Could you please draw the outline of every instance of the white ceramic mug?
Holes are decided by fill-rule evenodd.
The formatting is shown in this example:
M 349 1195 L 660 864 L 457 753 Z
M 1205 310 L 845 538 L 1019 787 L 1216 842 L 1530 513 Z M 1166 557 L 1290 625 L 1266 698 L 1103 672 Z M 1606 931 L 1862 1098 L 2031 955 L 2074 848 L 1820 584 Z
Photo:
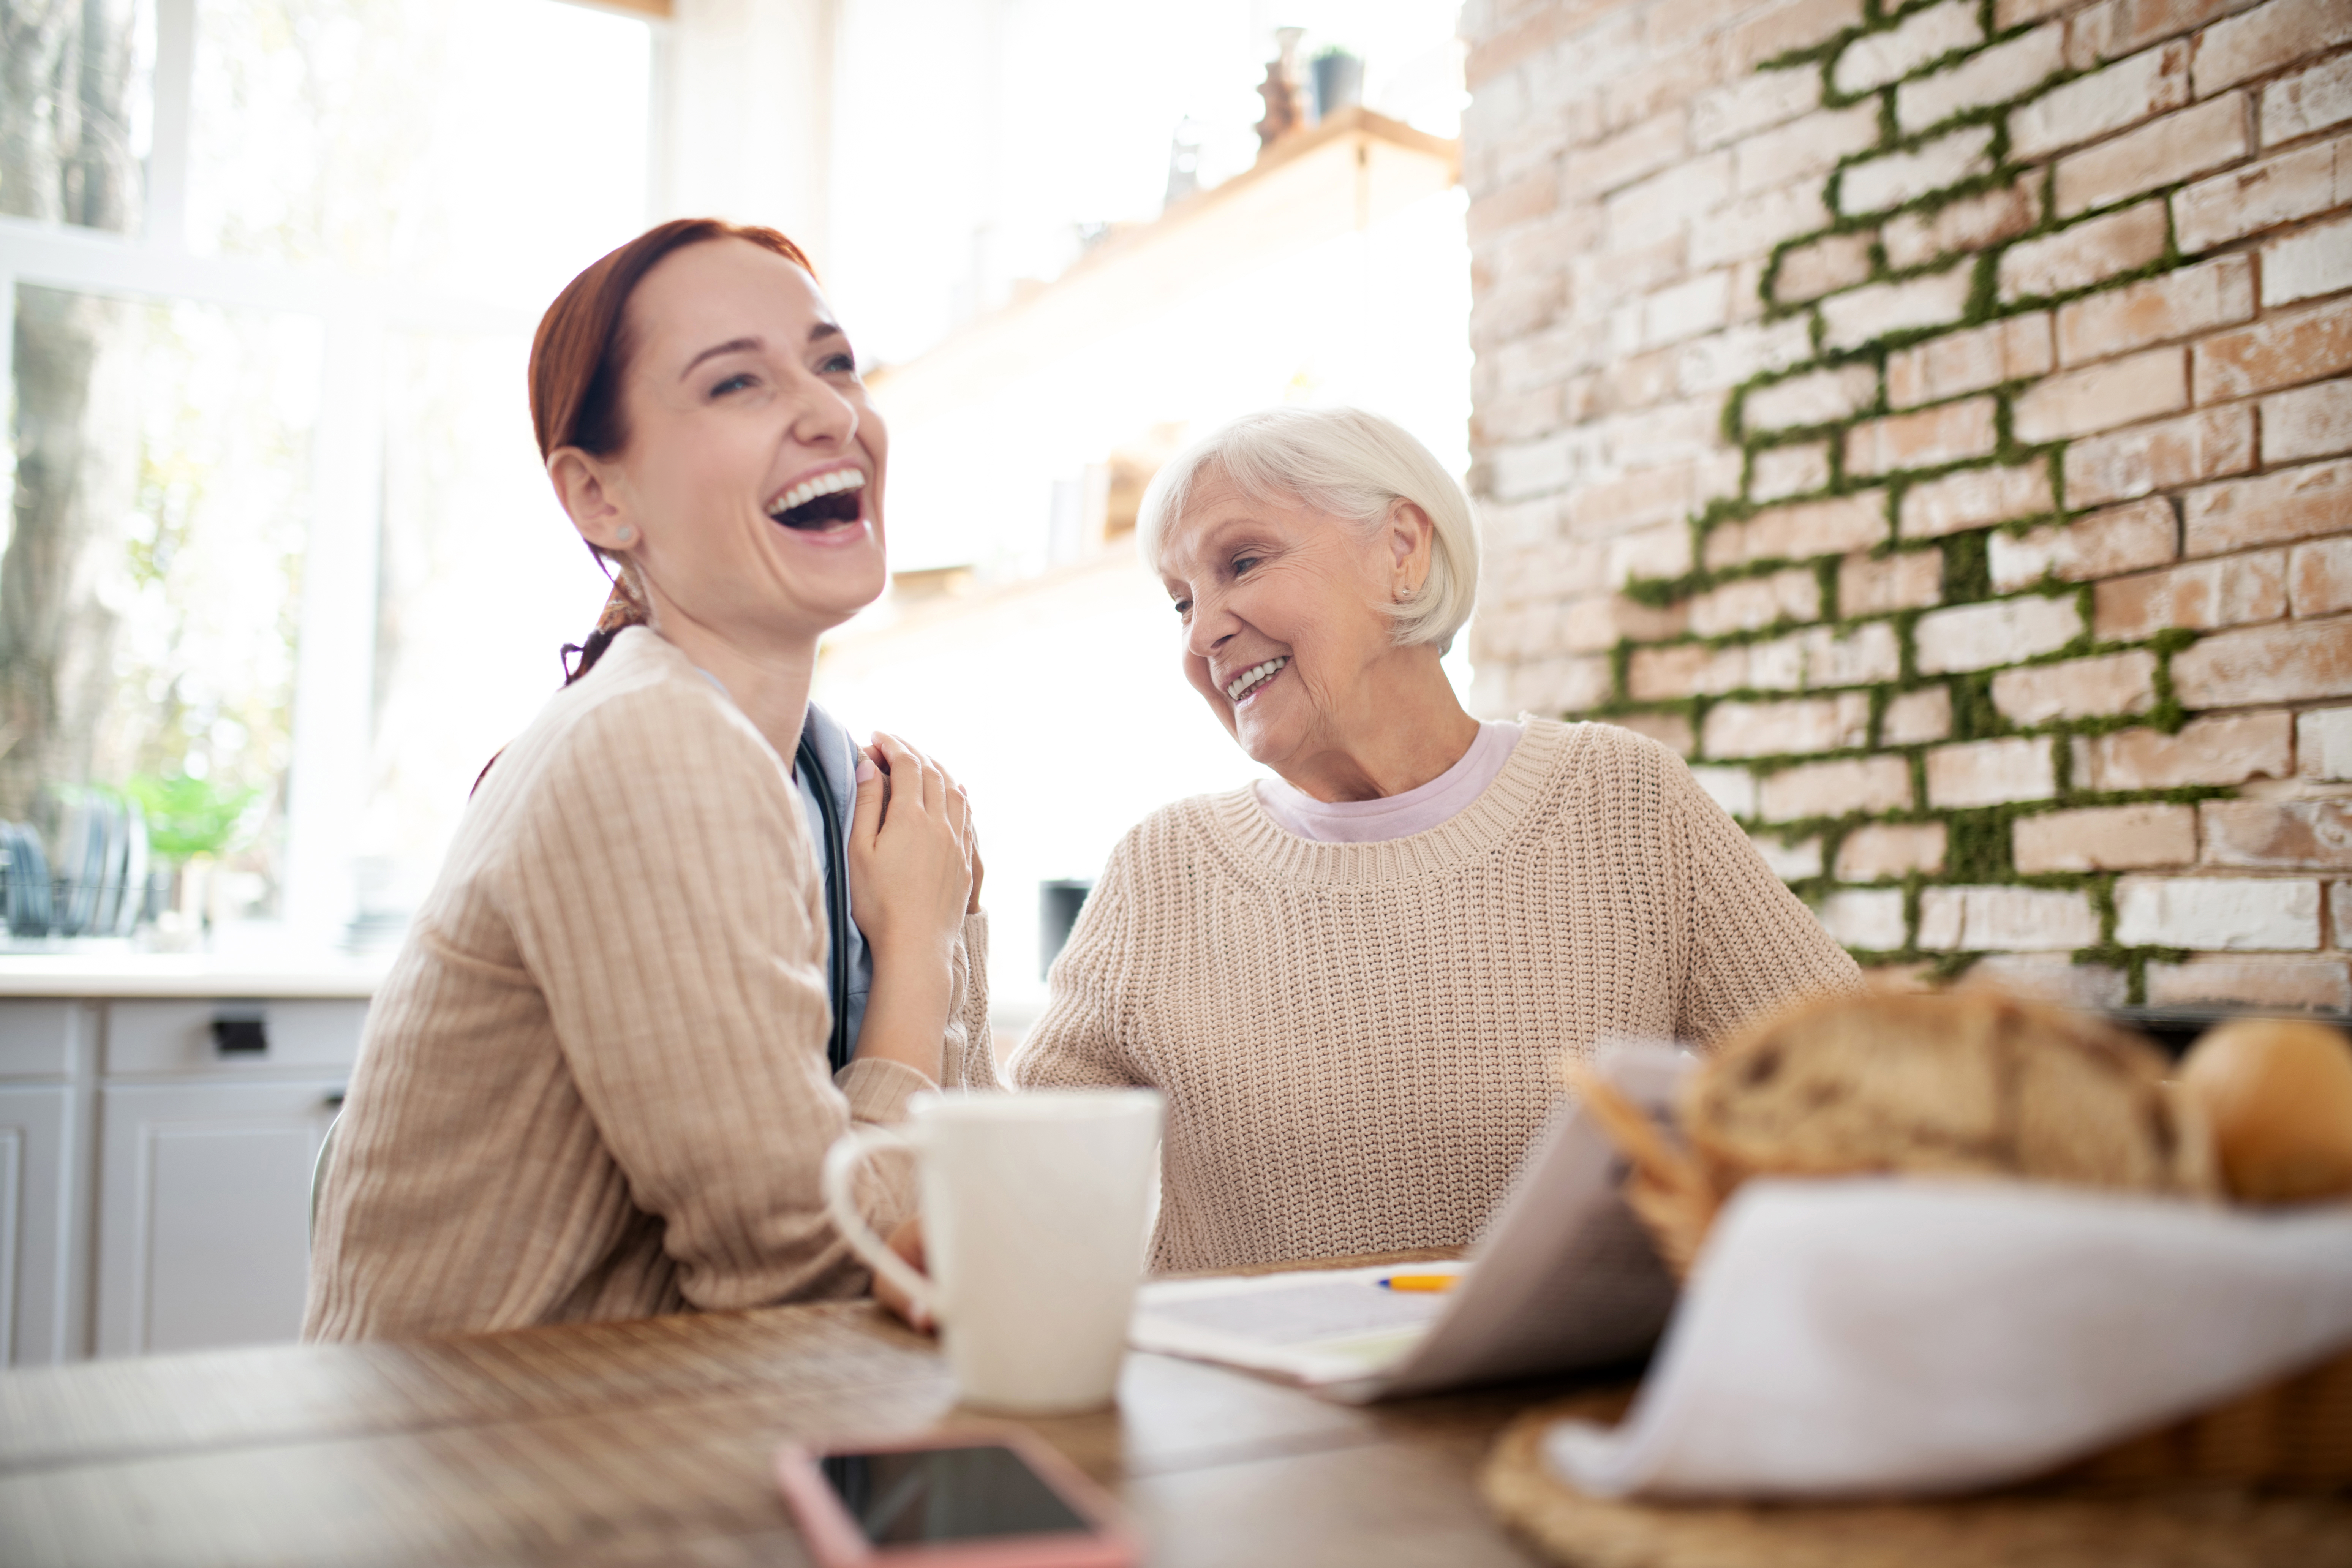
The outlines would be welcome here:
M 938 1321 L 961 1400 L 967 1405 L 1021 1415 L 1098 1409 L 1113 1399 L 1143 1259 L 1148 1202 L 1162 1116 L 1162 1098 L 1154 1090 L 1065 1090 L 916 1096 L 904 1130 L 869 1126 L 846 1134 L 827 1152 L 824 1190 L 832 1220 L 856 1254 Z M 877 1146 L 910 1146 L 920 1160 L 919 1194 L 929 1278 L 907 1266 L 868 1226 L 852 1196 L 856 1169 Z

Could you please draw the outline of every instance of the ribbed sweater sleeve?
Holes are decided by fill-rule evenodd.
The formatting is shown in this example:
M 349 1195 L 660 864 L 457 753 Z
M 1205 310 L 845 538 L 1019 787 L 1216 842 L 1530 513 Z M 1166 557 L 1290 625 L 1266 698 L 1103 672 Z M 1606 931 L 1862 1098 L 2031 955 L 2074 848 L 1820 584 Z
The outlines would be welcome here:
M 818 1182 L 824 1151 L 854 1121 L 892 1121 L 930 1078 L 889 1061 L 857 1061 L 829 1077 L 825 938 L 816 852 L 785 763 L 678 651 L 642 627 L 628 630 L 508 749 L 474 798 L 401 955 L 374 999 L 318 1206 L 305 1335 L 313 1338 L 404 1337 L 857 1294 L 867 1279 L 826 1221 Z M 986 1015 L 984 919 L 967 920 L 942 1047 L 945 1067 L 960 1071 Z M 904 1162 L 884 1159 L 862 1194 L 870 1221 L 887 1230 L 912 1206 Z
M 941 1085 L 946 1088 L 970 1089 L 999 1089 L 1004 1087 L 995 1059 L 987 982 L 988 923 L 984 910 L 967 915 L 951 963 L 951 1001 L 950 1019 L 943 1044 Z
M 1119 1016 L 1118 984 L 1135 963 L 1133 921 L 1138 829 L 1130 831 L 1114 849 L 1050 971 L 1048 1007 L 1028 1033 L 1010 1067 L 1013 1084 L 1020 1089 L 1142 1086 L 1150 1082 L 1128 1058 Z
M 855 1061 L 832 1080 L 821 1047 L 829 1027 L 822 909 L 803 813 L 789 779 L 748 724 L 719 723 L 656 687 L 624 694 L 594 710 L 554 764 L 512 844 L 504 903 L 527 969 L 540 981 L 570 1076 L 638 1208 L 664 1221 L 664 1244 L 686 1301 L 705 1309 L 747 1306 L 808 1294 L 857 1270 L 824 1215 L 817 1177 L 825 1149 L 851 1121 L 896 1120 L 908 1093 L 932 1086 L 922 1074 L 897 1063 Z
M 1738 1026 L 1810 994 L 1852 990 L 1862 983 L 1858 966 L 1770 868 L 1748 837 L 1717 802 L 1704 793 L 1686 767 L 1670 757 L 1664 760 L 1671 830 L 1691 875 L 1690 921 L 1693 948 L 1679 1037 L 1696 1043 L 1712 1046 Z

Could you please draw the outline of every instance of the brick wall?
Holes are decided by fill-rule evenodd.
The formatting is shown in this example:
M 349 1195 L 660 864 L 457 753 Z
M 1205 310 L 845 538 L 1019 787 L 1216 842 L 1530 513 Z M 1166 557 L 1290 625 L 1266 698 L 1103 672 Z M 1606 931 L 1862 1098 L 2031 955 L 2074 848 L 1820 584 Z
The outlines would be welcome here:
M 1486 521 L 1490 569 L 1473 637 L 1482 708 L 1614 719 L 1671 744 L 1864 963 L 1926 980 L 1974 969 L 2087 1002 L 2230 1000 L 2352 1007 L 2352 0 L 1469 0 L 1465 166 L 1475 271 L 1475 483 Z

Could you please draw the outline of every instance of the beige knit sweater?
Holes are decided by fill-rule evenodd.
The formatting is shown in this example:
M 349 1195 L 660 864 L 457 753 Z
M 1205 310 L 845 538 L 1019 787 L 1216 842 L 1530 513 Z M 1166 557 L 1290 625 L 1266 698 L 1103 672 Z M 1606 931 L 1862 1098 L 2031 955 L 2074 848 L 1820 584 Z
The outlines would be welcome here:
M 1336 844 L 1304 840 L 1278 827 L 1247 788 L 1179 802 L 1147 817 L 1118 844 L 1052 973 L 1050 1005 L 1011 1066 L 1018 1086 L 1142 1085 L 1169 1100 L 1155 1268 L 1200 1269 L 1470 1242 L 1559 1094 L 1556 1063 L 1612 1034 L 1712 1043 L 1743 1018 L 1804 992 L 1856 987 L 1858 970 L 1669 751 L 1621 727 L 1533 721 L 1500 775 L 1471 806 L 1438 828 L 1389 843 Z
M 822 875 L 789 768 L 746 718 L 670 644 L 639 627 L 623 632 L 588 678 L 558 695 L 488 773 L 370 1017 L 318 1214 L 305 1334 L 313 1339 L 411 1336 L 856 1294 L 867 1279 L 824 1215 L 817 1178 L 825 1148 L 852 1121 L 892 1121 L 929 1079 L 904 1065 L 861 1060 L 830 1076 Z M 945 1077 L 989 1079 L 983 921 L 967 921 L 945 1050 Z M 895 1224 L 910 1198 L 905 1182 L 876 1184 L 871 1218 Z

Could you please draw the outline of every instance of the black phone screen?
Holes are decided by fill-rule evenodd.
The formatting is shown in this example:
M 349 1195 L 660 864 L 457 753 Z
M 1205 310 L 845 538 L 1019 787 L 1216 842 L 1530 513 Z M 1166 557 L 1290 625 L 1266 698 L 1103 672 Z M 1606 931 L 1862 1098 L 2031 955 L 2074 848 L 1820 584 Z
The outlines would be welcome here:
M 827 1455 L 818 1462 L 821 1472 L 869 1542 L 877 1545 L 949 1542 L 1012 1535 L 1086 1532 L 1092 1527 L 1045 1483 L 1013 1450 L 999 1444 L 971 1447 Z

